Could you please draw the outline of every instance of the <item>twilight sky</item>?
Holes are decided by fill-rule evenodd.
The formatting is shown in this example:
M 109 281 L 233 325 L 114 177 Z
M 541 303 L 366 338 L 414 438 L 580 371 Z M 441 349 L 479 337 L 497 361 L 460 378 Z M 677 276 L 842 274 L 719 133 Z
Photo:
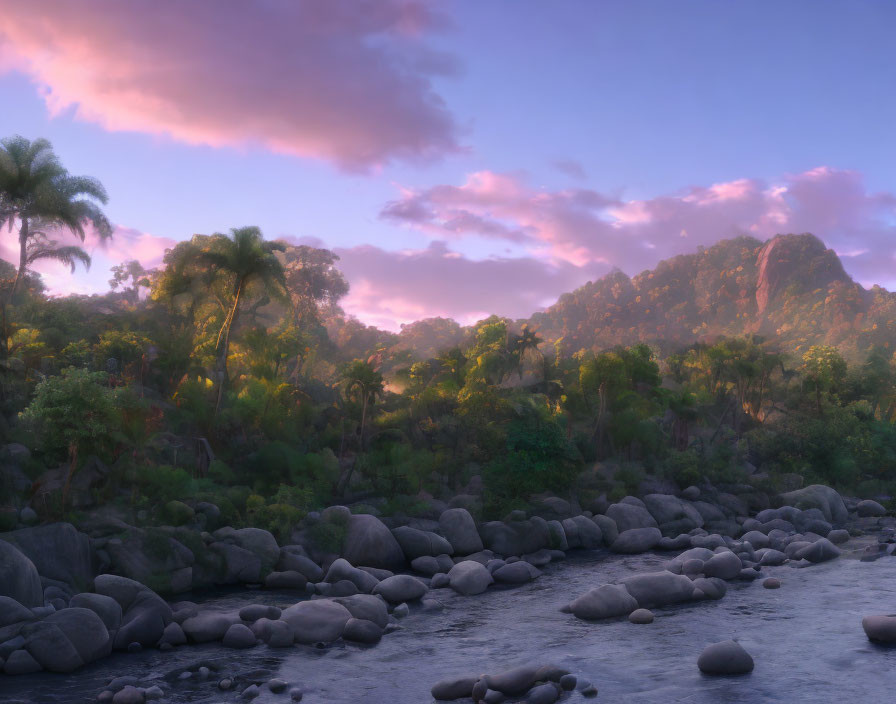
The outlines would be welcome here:
M 107 212 L 118 228 L 105 250 L 89 242 L 95 264 L 73 276 L 53 263 L 39 269 L 54 293 L 106 291 L 110 265 L 130 257 L 155 266 L 167 246 L 193 235 L 256 223 L 270 239 L 285 237 L 332 248 L 353 287 L 343 306 L 364 321 L 392 329 L 423 316 L 453 316 L 465 324 L 492 312 L 521 318 L 617 265 L 631 276 L 665 258 L 745 232 L 764 239 L 781 232 L 814 232 L 843 257 L 847 270 L 861 283 L 896 287 L 896 4 L 888 0 L 756 0 L 749 2 L 630 0 L 499 1 L 317 0 L 0 0 L 0 136 L 48 137 L 69 171 L 97 176 L 111 193 Z M 0 233 L 0 256 L 9 259 L 15 233 Z

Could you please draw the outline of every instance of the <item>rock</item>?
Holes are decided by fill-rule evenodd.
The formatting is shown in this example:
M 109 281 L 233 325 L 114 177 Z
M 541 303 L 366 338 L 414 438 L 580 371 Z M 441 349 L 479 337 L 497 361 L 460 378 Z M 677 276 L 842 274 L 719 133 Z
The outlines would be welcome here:
M 235 623 L 228 628 L 222 639 L 222 644 L 226 647 L 237 649 L 244 649 L 256 646 L 256 639 L 255 635 L 248 627 L 243 624 Z
M 483 544 L 474 520 L 469 511 L 464 508 L 452 508 L 443 512 L 439 518 L 439 529 L 454 549 L 454 553 L 460 555 L 468 555 L 483 550 Z
M 565 531 L 560 520 L 551 520 L 547 522 L 550 534 L 550 544 L 552 548 L 564 551 L 568 550 L 569 546 Z
M 271 621 L 265 641 L 270 648 L 283 648 L 291 646 L 294 641 L 294 637 L 292 629 L 289 624 L 281 620 Z
M 220 582 L 225 584 L 246 583 L 257 583 L 261 581 L 263 568 L 261 558 L 254 553 L 233 543 L 213 542 L 209 547 L 210 551 L 220 556 L 224 563 L 224 574 Z
M 707 646 L 698 658 L 698 667 L 704 674 L 713 675 L 734 675 L 750 673 L 753 669 L 754 663 L 752 657 L 736 641 L 725 641 Z
M 769 539 L 767 535 L 757 530 L 753 530 L 745 533 L 741 538 L 741 539 L 750 543 L 754 549 L 758 549 L 767 548 L 769 545 Z
M 290 548 L 297 548 L 300 546 L 285 546 L 280 549 L 280 556 L 276 566 L 277 571 L 293 571 L 298 572 L 304 575 L 309 582 L 318 582 L 323 580 L 323 571 L 318 565 L 305 555 L 294 552 Z
M 347 622 L 353 615 L 342 605 L 329 600 L 312 600 L 298 603 L 284 610 L 281 617 L 285 621 L 292 627 L 295 641 L 300 643 L 311 644 L 319 642 L 330 643 L 340 638 Z
M 243 699 L 249 700 L 257 698 L 261 693 L 261 691 L 258 685 L 252 684 L 243 690 L 240 696 Z
M 144 704 L 145 698 L 143 691 L 131 685 L 127 685 L 116 693 L 112 699 L 112 704 Z
M 784 564 L 788 559 L 784 552 L 768 548 L 764 551 L 760 557 L 759 564 L 765 566 L 776 566 Z M 756 557 L 759 557 L 758 552 Z
M 289 693 L 290 695 L 290 699 L 295 702 L 300 702 L 303 698 L 303 693 L 301 689 L 297 688 L 292 688 Z
M 333 601 L 345 607 L 350 613 L 353 618 L 365 620 L 373 622 L 381 628 L 385 628 L 389 620 L 388 610 L 385 601 L 379 596 L 360 594 L 348 597 L 334 598 Z
M 727 593 L 727 585 L 725 581 L 717 577 L 710 578 L 696 578 L 693 583 L 695 588 L 702 592 L 704 598 L 715 600 L 721 599 Z
M 573 691 L 577 684 L 577 677 L 572 674 L 566 674 L 562 675 L 559 681 L 560 686 L 563 691 Z
M 694 501 L 698 499 L 701 493 L 699 488 L 693 485 L 688 487 L 681 492 L 683 498 L 690 501 Z
M 299 571 L 277 571 L 271 572 L 264 578 L 264 585 L 266 589 L 285 590 L 305 590 L 308 583 L 307 578 Z
M 733 579 L 737 577 L 743 567 L 742 561 L 733 552 L 728 551 L 718 553 L 705 562 L 703 568 L 703 573 L 708 577 L 718 577 L 722 579 Z
M 158 686 L 152 686 L 144 690 L 144 696 L 147 701 L 155 700 L 160 699 L 164 696 L 164 691 Z
M 839 556 L 842 552 L 835 545 L 825 538 L 821 538 L 813 543 L 798 550 L 794 555 L 794 559 L 799 560 L 805 559 L 813 563 L 818 563 L 830 560 Z
M 165 627 L 162 637 L 160 640 L 160 644 L 168 644 L 174 646 L 186 644 L 187 640 L 186 636 L 180 624 L 172 622 Z
M 483 524 L 480 528 L 480 535 L 487 548 L 501 555 L 510 556 L 532 553 L 549 546 L 550 542 L 550 530 L 545 520 L 537 517 L 529 520 L 519 520 L 503 522 L 499 521 L 493 521 Z
M 346 559 L 340 558 L 332 563 L 326 574 L 325 580 L 331 583 L 335 583 L 339 581 L 346 580 L 350 581 L 358 587 L 358 590 L 364 593 L 370 593 L 376 587 L 379 582 L 376 577 L 365 571 L 352 566 Z
M 407 526 L 403 526 L 391 530 L 402 550 L 407 561 L 410 562 L 416 558 L 424 556 L 430 556 L 435 557 L 436 555 L 453 553 L 453 547 L 445 538 L 432 532 L 420 530 Z
M 123 612 L 121 624 L 114 637 L 113 645 L 114 649 L 125 649 L 131 642 L 137 642 L 144 646 L 153 646 L 159 642 L 165 627 L 174 619 L 169 605 L 149 588 L 133 580 L 113 575 L 99 575 L 95 580 L 95 588 L 97 593 L 110 597 L 119 603 Z
M 629 554 L 641 553 L 651 549 L 657 545 L 662 537 L 660 530 L 654 527 L 646 527 L 642 528 L 635 528 L 623 530 L 609 548 L 614 552 Z
M 392 603 L 398 603 L 416 600 L 422 598 L 428 591 L 428 587 L 418 579 L 409 575 L 396 575 L 382 581 L 374 588 L 373 593 L 382 595 L 388 601 Z
M 857 503 L 856 510 L 859 517 L 879 517 L 887 515 L 887 509 L 877 502 L 872 500 L 864 500 Z
M 881 643 L 896 643 L 896 614 L 879 615 L 873 615 L 865 616 L 862 621 L 862 626 L 869 640 Z
M 349 516 L 342 556 L 353 565 L 361 565 L 392 570 L 398 569 L 404 566 L 405 562 L 404 554 L 398 542 L 384 523 L 374 516 L 366 514 L 358 514 Z
M 395 618 L 404 618 L 409 615 L 410 611 L 409 606 L 405 603 L 401 603 L 393 609 L 392 614 Z
M 767 589 L 776 589 L 780 588 L 781 584 L 780 580 L 776 578 L 770 577 L 762 581 L 762 586 Z
M 605 545 L 610 545 L 617 539 L 619 532 L 619 528 L 613 519 L 605 515 L 597 515 L 592 518 L 595 523 L 601 530 L 603 540 Z
M 639 608 L 629 614 L 629 621 L 634 624 L 651 624 L 654 620 L 654 614 L 648 609 Z
M 3 667 L 3 671 L 8 675 L 20 675 L 38 672 L 42 670 L 41 666 L 28 651 L 22 649 L 11 652 Z
M 43 577 L 67 584 L 76 592 L 87 591 L 92 587 L 94 575 L 93 560 L 89 537 L 68 523 L 56 523 L 47 525 L 25 528 L 0 535 L 0 543 L 4 540 L 12 544 L 33 563 L 39 574 Z M 4 562 L 0 557 L 0 566 Z
M 519 561 L 514 563 L 505 565 L 497 569 L 493 574 L 494 580 L 499 583 L 510 584 L 520 584 L 528 582 L 540 575 L 540 571 L 526 561 Z
M 487 689 L 481 700 L 485 704 L 503 704 L 506 698 L 504 694 L 496 690 Z
M 623 502 L 610 505 L 605 514 L 614 521 L 620 533 L 630 529 L 653 528 L 658 529 L 658 525 L 656 521 L 646 508 L 624 501 Z
M 25 506 L 20 512 L 20 521 L 24 524 L 30 526 L 35 524 L 38 522 L 39 518 L 36 512 L 29 506 Z
M 848 541 L 850 537 L 849 531 L 842 529 L 836 529 L 831 531 L 830 531 L 826 537 L 829 540 L 836 545 L 844 543 Z
M 848 519 L 848 513 L 841 496 L 832 488 L 822 485 L 810 485 L 810 486 L 780 495 L 780 499 L 785 503 L 800 509 L 817 508 L 823 513 L 825 520 L 836 525 L 843 525 Z
M 285 691 L 289 684 L 284 680 L 278 678 L 274 678 L 268 681 L 267 686 L 270 691 L 276 694 L 280 693 Z
M 478 562 L 467 560 L 456 564 L 448 573 L 449 585 L 459 593 L 467 596 L 483 593 L 494 581 L 492 575 L 483 565 Z
M 529 691 L 525 700 L 526 704 L 553 704 L 559 698 L 560 694 L 556 686 L 551 683 L 545 683 L 534 687 Z
M 694 598 L 694 585 L 689 578 L 666 571 L 638 574 L 619 580 L 642 608 L 650 608 L 688 601 Z
M 427 576 L 431 576 L 441 571 L 439 563 L 434 556 L 422 556 L 411 560 L 411 568 L 416 572 L 418 572 Z
M 674 496 L 667 494 L 649 494 L 644 497 L 644 503 L 649 513 L 664 532 L 676 535 L 693 529 L 702 527 L 704 523 L 703 517 L 692 505 Z M 662 527 L 675 525 L 674 532 Z
M 432 576 L 430 587 L 433 589 L 438 589 L 450 586 L 450 579 L 446 573 L 438 573 Z
M 203 643 L 221 640 L 230 627 L 235 621 L 234 617 L 220 612 L 205 611 L 187 619 L 181 624 L 182 629 L 189 640 L 195 643 Z
M 434 699 L 439 700 L 454 700 L 472 696 L 473 689 L 480 677 L 467 675 L 440 680 L 431 689 L 431 694 Z
M 0 596 L 0 629 L 6 626 L 25 621 L 29 621 L 34 619 L 34 615 L 31 610 L 27 608 L 11 597 L 5 596 Z M 0 633 L 4 632 L 1 629 Z
M 347 621 L 342 635 L 343 639 L 360 643 L 371 644 L 379 642 L 383 635 L 384 629 L 378 625 L 370 621 L 356 618 L 352 618 Z
M 280 619 L 281 613 L 281 609 L 275 606 L 262 604 L 252 604 L 239 609 L 239 617 L 242 621 L 253 622 L 263 618 L 274 620 Z
M 508 670 L 497 675 L 492 675 L 487 678 L 488 687 L 501 692 L 506 695 L 518 695 L 527 692 L 534 684 L 538 667 L 527 665 Z
M 621 616 L 629 614 L 640 605 L 624 586 L 616 584 L 607 584 L 592 589 L 569 604 L 569 610 L 578 618 L 585 620 L 594 620 Z
M 6 596 L 27 607 L 43 606 L 43 591 L 37 569 L 31 560 L 10 543 L 0 538 L 0 596 Z

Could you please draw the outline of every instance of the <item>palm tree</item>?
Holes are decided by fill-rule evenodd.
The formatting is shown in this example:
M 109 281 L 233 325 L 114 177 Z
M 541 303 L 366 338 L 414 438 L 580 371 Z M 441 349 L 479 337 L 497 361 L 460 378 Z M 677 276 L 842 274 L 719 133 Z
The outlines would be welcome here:
M 60 162 L 46 139 L 29 140 L 19 135 L 0 141 L 0 227 L 7 224 L 10 229 L 18 222 L 19 264 L 9 295 L 10 300 L 15 296 L 25 276 L 28 266 L 41 259 L 55 259 L 73 267 L 79 261 L 89 266 L 90 257 L 82 248 L 75 246 L 60 246 L 47 233 L 56 228 L 70 231 L 83 242 L 86 235 L 85 226 L 91 224 L 98 236 L 104 239 L 112 235 L 112 226 L 98 205 L 107 203 L 107 194 L 100 182 L 90 177 L 70 175 Z
M 382 394 L 385 386 L 383 377 L 369 361 L 357 360 L 343 368 L 342 374 L 346 395 L 360 400 L 361 406 L 361 417 L 359 429 L 359 452 L 364 450 L 364 435 L 369 407 L 374 403 L 377 396 Z M 354 460 L 337 483 L 336 494 L 341 496 L 348 486 L 355 467 L 356 462 Z
M 224 389 L 228 382 L 227 367 L 231 331 L 239 317 L 241 303 L 248 298 L 283 298 L 286 294 L 283 268 L 273 252 L 285 250 L 285 245 L 279 242 L 265 242 L 259 227 L 250 226 L 231 229 L 231 235 L 216 234 L 210 240 L 209 247 L 200 253 L 199 258 L 210 267 L 213 279 L 222 280 L 225 286 L 229 285 L 232 301 L 218 334 L 215 349 L 217 353 L 216 372 L 219 378 L 219 382 L 215 413 L 219 411 Z

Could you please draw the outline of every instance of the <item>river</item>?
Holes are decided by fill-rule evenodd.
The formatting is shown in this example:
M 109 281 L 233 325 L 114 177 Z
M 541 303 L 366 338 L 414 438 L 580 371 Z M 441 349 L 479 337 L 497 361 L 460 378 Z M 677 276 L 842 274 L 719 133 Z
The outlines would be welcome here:
M 116 654 L 70 675 L 0 676 L 0 702 L 72 703 L 93 701 L 111 676 L 134 675 L 145 686 L 161 680 L 168 703 L 241 701 L 237 692 L 220 692 L 215 683 L 225 675 L 242 684 L 279 677 L 304 690 L 307 704 L 418 704 L 431 702 L 430 686 L 446 676 L 497 671 L 527 662 L 556 663 L 591 681 L 599 690 L 598 702 L 685 702 L 689 704 L 829 702 L 867 703 L 892 701 L 896 680 L 896 649 L 871 645 L 861 629 L 861 618 L 868 613 L 896 612 L 896 559 L 886 557 L 872 563 L 861 563 L 854 554 L 807 568 L 765 568 L 764 575 L 780 577 L 783 587 L 770 591 L 755 583 L 731 583 L 723 600 L 657 610 L 654 624 L 637 626 L 622 619 L 588 624 L 558 609 L 590 588 L 638 572 L 660 569 L 668 556 L 652 554 L 625 556 L 583 552 L 546 568 L 543 575 L 528 585 L 511 589 L 492 589 L 480 596 L 463 597 L 443 588 L 429 594 L 443 605 L 434 611 L 417 608 L 375 647 L 338 644 L 325 650 L 302 646 L 278 651 L 262 646 L 242 651 L 227 650 L 218 645 L 184 646 L 165 654 L 151 649 L 137 654 Z M 695 662 L 705 644 L 735 638 L 754 656 L 755 670 L 748 676 L 714 679 L 700 674 Z M 286 594 L 242 590 L 209 596 L 203 605 L 230 611 L 248 603 L 291 604 Z M 179 673 L 202 662 L 216 666 L 218 673 L 206 681 L 176 679 Z M 265 691 L 255 702 L 288 702 L 290 697 Z M 562 701 L 586 701 L 577 692 Z M 845 549 L 862 547 L 854 540 Z

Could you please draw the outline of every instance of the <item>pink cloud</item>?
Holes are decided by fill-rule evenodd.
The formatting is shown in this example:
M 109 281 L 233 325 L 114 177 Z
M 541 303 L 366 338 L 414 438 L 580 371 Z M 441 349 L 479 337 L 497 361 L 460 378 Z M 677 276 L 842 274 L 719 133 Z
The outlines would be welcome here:
M 533 256 L 580 267 L 602 263 L 616 266 L 633 275 L 659 261 L 723 239 L 744 234 L 763 239 L 785 232 L 813 232 L 835 250 L 849 253 L 848 269 L 862 284 L 881 283 L 893 285 L 893 257 L 896 250 L 896 194 L 869 192 L 859 172 L 820 167 L 802 173 L 786 175 L 774 184 L 757 179 L 743 179 L 689 188 L 647 199 L 625 201 L 585 188 L 548 191 L 530 186 L 524 174 L 473 173 L 460 186 L 442 185 L 420 190 L 403 189 L 400 198 L 386 205 L 380 216 L 445 240 L 476 235 L 522 243 Z M 463 211 L 465 227 L 452 226 L 458 213 Z
M 445 243 L 436 241 L 423 250 L 396 252 L 369 245 L 335 250 L 341 259 L 338 265 L 351 283 L 351 291 L 342 303 L 347 312 L 356 315 L 363 322 L 398 331 L 401 324 L 432 316 L 452 317 L 465 325 L 494 313 L 512 317 L 526 317 L 554 302 L 561 292 L 583 284 L 599 272 L 593 269 L 585 269 L 563 262 L 555 264 L 528 257 L 508 258 L 469 259 L 449 250 Z
M 431 78 L 456 71 L 453 57 L 425 48 L 420 39 L 451 24 L 429 4 L 415 0 L 277 0 L 255 3 L 195 0 L 170 6 L 146 0 L 82 0 L 44 0 L 38 3 L 5 3 L 0 18 L 0 70 L 16 69 L 29 75 L 39 87 L 52 115 L 73 108 L 77 117 L 110 129 L 162 134 L 186 143 L 219 146 L 262 146 L 276 152 L 327 160 L 349 169 L 369 169 L 394 159 L 426 160 L 458 149 L 456 122 L 433 87 Z

